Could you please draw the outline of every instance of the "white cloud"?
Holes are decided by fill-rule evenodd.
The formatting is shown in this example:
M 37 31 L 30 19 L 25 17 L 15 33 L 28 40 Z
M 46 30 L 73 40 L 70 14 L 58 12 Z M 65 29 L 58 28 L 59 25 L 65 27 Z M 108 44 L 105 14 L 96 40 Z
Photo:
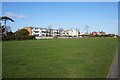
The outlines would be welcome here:
M 28 16 L 21 14 L 17 14 L 10 12 L 6 12 L 5 15 L 6 16 L 13 18 L 17 18 L 22 19 L 26 18 Z
M 20 18 L 26 18 L 28 16 L 24 15 L 20 15 L 16 17 Z

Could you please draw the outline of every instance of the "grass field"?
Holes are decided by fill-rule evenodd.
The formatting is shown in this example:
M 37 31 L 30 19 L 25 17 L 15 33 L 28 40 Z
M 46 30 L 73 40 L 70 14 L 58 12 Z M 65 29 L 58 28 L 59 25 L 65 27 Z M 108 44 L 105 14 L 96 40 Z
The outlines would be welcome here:
M 113 38 L 86 38 L 84 39 L 61 39 L 41 40 L 36 40 L 16 41 L 8 41 L 3 42 L 3 48 L 2 46 L 3 52 L 3 74 L 3 78 L 106 78 L 111 64 L 117 48 L 117 39 Z

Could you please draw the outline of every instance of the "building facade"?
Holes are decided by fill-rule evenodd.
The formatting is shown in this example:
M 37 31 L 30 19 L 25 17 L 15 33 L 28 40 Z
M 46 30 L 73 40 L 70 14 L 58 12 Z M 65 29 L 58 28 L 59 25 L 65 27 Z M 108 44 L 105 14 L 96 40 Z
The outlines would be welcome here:
M 91 35 L 93 36 L 97 36 L 106 35 L 106 32 L 100 31 L 98 32 L 92 32 Z
M 68 29 L 67 31 L 66 29 L 67 36 L 72 37 L 78 37 L 79 33 L 78 35 L 79 32 L 76 30 L 72 29 Z
M 78 37 L 79 33 L 78 31 L 73 29 L 63 30 L 61 31 L 57 29 L 51 29 L 45 28 L 31 27 L 25 27 L 24 29 L 28 30 L 30 34 L 28 35 L 33 35 L 37 37 L 44 37 L 42 36 L 46 37 L 49 36 L 54 37 L 58 36 L 59 37 Z

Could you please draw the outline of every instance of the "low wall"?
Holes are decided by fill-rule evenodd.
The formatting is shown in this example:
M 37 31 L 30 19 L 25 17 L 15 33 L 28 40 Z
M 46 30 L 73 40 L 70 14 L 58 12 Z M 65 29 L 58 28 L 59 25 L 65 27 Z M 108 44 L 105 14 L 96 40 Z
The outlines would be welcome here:
M 54 37 L 34 37 L 37 39 L 54 39 Z M 79 37 L 56 37 L 59 38 L 81 38 Z
M 53 37 L 34 37 L 37 39 L 53 39 Z

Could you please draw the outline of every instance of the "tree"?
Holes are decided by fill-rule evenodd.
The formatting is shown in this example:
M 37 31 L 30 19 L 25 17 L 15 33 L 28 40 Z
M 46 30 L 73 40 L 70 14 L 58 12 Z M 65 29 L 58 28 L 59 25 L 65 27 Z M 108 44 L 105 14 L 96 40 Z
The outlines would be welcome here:
M 6 32 L 11 32 L 12 31 L 10 26 L 6 26 L 6 29 L 5 27 Z
M 4 20 L 5 22 L 5 28 L 6 26 L 6 21 L 9 20 L 13 22 L 15 21 L 13 19 L 6 16 L 2 16 L 1 18 L 0 16 L 0 20 Z
M 13 19 L 6 16 L 2 16 L 1 18 L 0 16 L 0 20 L 3 21 L 4 21 L 4 26 L 2 26 L 2 31 L 7 33 L 6 30 L 6 21 L 9 20 L 12 22 L 14 22 L 14 20 Z
M 2 32 L 5 32 L 5 27 L 3 26 L 1 26 L 2 30 Z
M 52 36 L 52 25 L 50 25 L 49 24 L 48 29 L 49 36 Z
M 80 30 L 78 29 L 75 30 L 78 32 L 78 36 L 80 36 Z
M 1 18 L 0 16 L 0 20 L 12 20 L 10 21 L 14 22 L 14 20 L 6 16 L 2 16 Z
M 29 35 L 29 31 L 28 31 L 25 29 L 21 29 L 15 32 L 16 37 L 17 36 L 28 36 Z
M 89 26 L 87 25 L 85 25 L 84 31 L 85 29 L 87 36 L 89 32 Z
M 59 32 L 60 36 L 62 36 L 62 32 L 65 31 L 61 28 L 59 28 Z

